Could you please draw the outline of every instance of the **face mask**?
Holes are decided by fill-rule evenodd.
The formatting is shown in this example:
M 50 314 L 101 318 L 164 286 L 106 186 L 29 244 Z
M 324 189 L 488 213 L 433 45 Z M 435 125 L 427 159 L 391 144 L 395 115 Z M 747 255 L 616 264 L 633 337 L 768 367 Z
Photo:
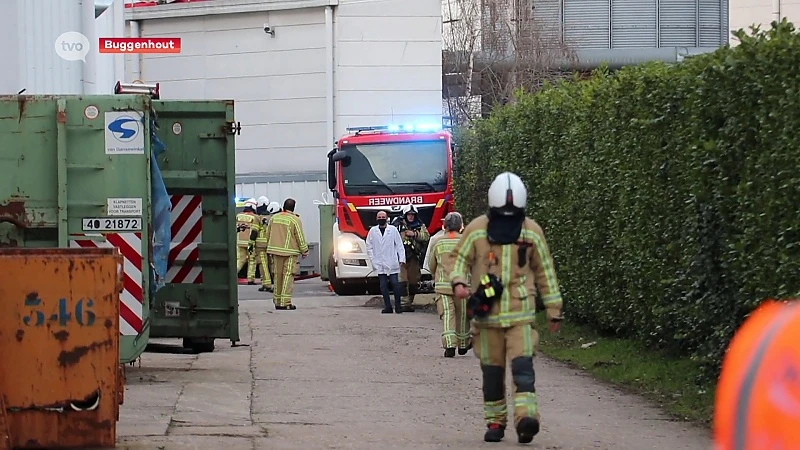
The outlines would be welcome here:
M 383 218 L 379 218 L 381 219 L 377 219 L 377 223 L 381 226 L 382 226 L 386 225 L 387 221 L 387 219 Z

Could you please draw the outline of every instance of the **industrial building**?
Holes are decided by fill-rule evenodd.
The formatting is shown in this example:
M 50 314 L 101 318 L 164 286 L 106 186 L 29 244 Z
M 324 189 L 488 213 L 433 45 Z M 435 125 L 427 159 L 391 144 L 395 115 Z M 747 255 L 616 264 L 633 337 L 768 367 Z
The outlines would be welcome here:
M 506 100 L 516 86 L 532 87 L 561 73 L 590 70 L 605 64 L 611 69 L 651 61 L 678 62 L 689 56 L 714 50 L 729 42 L 728 0 L 442 0 L 444 55 L 443 70 L 445 107 L 453 115 L 485 114 L 492 104 Z

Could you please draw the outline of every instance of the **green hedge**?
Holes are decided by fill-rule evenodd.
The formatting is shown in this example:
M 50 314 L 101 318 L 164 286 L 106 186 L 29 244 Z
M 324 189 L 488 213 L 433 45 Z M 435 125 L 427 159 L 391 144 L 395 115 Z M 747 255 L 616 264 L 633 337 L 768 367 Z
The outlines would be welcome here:
M 553 252 L 570 320 L 591 324 L 602 330 L 694 356 L 706 364 L 709 379 L 714 376 L 727 342 L 748 313 L 765 297 L 785 298 L 800 294 L 800 37 L 786 21 L 750 35 L 739 32 L 740 46 L 693 58 L 676 65 L 656 63 L 627 68 L 611 74 L 599 70 L 590 80 L 565 82 L 531 95 L 520 94 L 515 104 L 502 107 L 470 129 L 457 132 L 455 175 L 457 207 L 469 218 L 485 212 L 487 186 L 498 173 L 509 169 L 523 177 L 529 188 L 529 214 L 542 224 Z

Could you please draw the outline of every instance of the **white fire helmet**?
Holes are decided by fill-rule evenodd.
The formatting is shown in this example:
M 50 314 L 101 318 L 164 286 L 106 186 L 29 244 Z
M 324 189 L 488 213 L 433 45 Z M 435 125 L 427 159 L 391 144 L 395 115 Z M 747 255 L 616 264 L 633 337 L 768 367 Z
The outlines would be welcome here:
M 279 212 L 281 208 L 278 202 L 273 201 L 267 206 L 267 210 L 268 214 L 275 214 Z
M 256 209 L 257 207 L 257 203 L 255 199 L 253 198 L 249 198 L 249 199 L 245 201 L 245 207 L 249 207 L 253 209 Z
M 524 209 L 526 206 L 527 194 L 527 190 L 521 178 L 515 174 L 510 172 L 504 172 L 497 176 L 490 186 L 488 192 L 488 204 L 490 208 L 505 209 Z
M 269 204 L 269 201 L 267 197 L 266 196 L 262 196 L 258 198 L 257 205 L 259 207 L 265 206 Z
M 418 216 L 418 211 L 416 207 L 412 204 L 406 204 L 401 208 L 401 212 L 403 216 L 410 213 L 417 214 Z

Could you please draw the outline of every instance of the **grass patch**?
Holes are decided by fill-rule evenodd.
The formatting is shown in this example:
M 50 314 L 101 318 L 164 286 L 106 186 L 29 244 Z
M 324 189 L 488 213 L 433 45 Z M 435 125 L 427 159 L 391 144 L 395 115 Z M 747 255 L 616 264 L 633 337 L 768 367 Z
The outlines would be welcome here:
M 688 358 L 678 358 L 658 351 L 654 351 L 633 340 L 603 337 L 588 327 L 565 322 L 558 334 L 551 334 L 547 329 L 544 314 L 539 314 L 537 319 L 540 336 L 540 351 L 550 357 L 568 363 L 588 372 L 597 378 L 631 390 L 657 403 L 670 414 L 682 419 L 709 424 L 713 415 L 714 386 L 698 386 L 696 381 L 700 370 L 698 364 Z M 587 349 L 581 345 L 592 344 Z

